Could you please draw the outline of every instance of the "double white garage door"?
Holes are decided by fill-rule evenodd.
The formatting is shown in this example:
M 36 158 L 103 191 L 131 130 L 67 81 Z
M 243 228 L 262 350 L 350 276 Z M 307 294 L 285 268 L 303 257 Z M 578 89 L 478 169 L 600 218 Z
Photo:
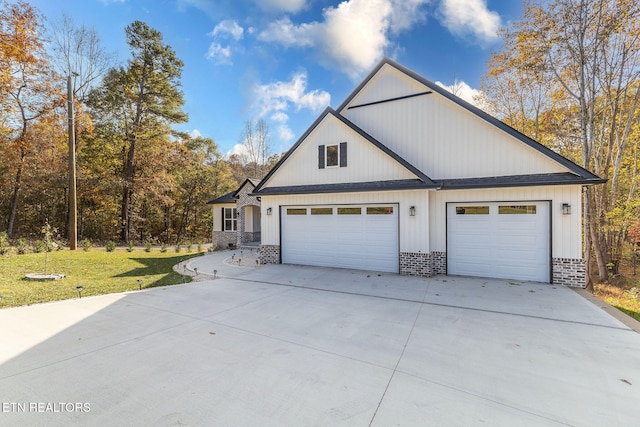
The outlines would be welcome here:
M 549 202 L 524 202 L 490 203 L 481 202 L 477 203 L 447 203 L 447 274 L 454 275 L 501 278 L 548 282 L 550 278 L 550 213 Z M 399 229 L 397 204 L 380 205 L 281 206 L 282 263 L 358 269 L 399 273 Z
M 398 273 L 399 269 L 398 210 L 397 204 L 379 205 L 289 206 L 281 207 L 282 247 L 282 263 L 298 264 L 392 272 Z

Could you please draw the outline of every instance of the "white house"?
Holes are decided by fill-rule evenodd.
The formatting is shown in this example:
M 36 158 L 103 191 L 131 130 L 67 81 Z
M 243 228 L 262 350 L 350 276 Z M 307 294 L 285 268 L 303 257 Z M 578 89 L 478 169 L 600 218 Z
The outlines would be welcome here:
M 260 200 L 252 194 L 259 181 L 254 179 L 246 179 L 238 189 L 208 202 L 212 206 L 213 218 L 212 241 L 214 247 L 219 248 L 238 247 L 245 245 L 259 244 L 261 235 Z
M 603 183 L 600 178 L 392 60 L 385 58 L 335 111 L 328 107 L 252 192 L 261 200 L 261 258 L 263 263 L 281 263 L 341 267 L 423 276 L 442 274 L 515 279 L 584 286 L 585 267 L 582 249 L 581 211 L 582 186 Z

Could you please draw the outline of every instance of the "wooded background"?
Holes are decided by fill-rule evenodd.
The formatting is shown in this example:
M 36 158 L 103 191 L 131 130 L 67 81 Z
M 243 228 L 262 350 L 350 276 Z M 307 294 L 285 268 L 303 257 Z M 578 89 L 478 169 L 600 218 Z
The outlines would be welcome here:
M 71 17 L 61 17 L 46 28 L 42 27 L 43 18 L 28 3 L 0 4 L 0 210 L 2 226 L 11 237 L 37 237 L 46 219 L 64 235 L 68 214 L 66 77 L 74 72 L 78 205 L 78 237 L 82 239 L 177 243 L 183 241 L 208 241 L 212 215 L 206 201 L 235 189 L 246 177 L 261 178 L 280 156 L 269 153 L 269 131 L 264 120 L 249 120 L 239 139 L 247 143 L 247 156 L 224 159 L 213 140 L 177 132 L 171 126 L 186 121 L 180 82 L 182 63 L 171 47 L 163 43 L 162 35 L 142 22 L 134 22 L 125 29 L 130 52 L 126 66 L 111 67 L 113 61 L 92 29 L 75 25 Z M 640 237 L 638 177 L 640 74 L 640 7 L 636 0 L 527 0 L 522 18 L 501 31 L 505 44 L 489 60 L 477 104 L 504 122 L 608 180 L 606 185 L 586 187 L 584 200 L 584 239 L 590 275 L 604 281 L 621 259 L 631 257 Z M 49 50 L 44 50 L 44 39 L 51 41 Z

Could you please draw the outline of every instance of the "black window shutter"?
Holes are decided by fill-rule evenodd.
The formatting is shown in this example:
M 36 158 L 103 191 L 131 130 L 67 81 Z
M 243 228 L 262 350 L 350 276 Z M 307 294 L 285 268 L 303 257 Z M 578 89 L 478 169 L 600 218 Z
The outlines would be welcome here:
M 340 145 L 339 149 L 340 153 L 339 166 L 342 167 L 346 167 L 347 165 L 347 143 L 345 142 L 341 142 Z
M 325 147 L 324 145 L 320 145 L 318 148 L 318 168 L 322 169 L 325 168 Z
M 223 231 L 227 231 L 225 229 L 225 209 L 226 208 L 222 207 L 222 226 L 221 230 Z

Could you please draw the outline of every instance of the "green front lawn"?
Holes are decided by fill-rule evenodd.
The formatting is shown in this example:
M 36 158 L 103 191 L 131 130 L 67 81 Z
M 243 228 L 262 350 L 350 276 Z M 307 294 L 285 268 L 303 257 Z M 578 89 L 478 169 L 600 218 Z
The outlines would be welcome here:
M 121 249 L 111 252 L 99 249 L 93 249 L 87 252 L 80 250 L 76 251 L 64 250 L 49 252 L 46 273 L 51 274 L 64 274 L 66 278 L 55 281 L 33 281 L 25 279 L 27 273 L 43 273 L 45 266 L 45 253 L 35 253 L 20 255 L 13 254 L 0 256 L 0 308 L 19 306 L 78 297 L 77 286 L 83 286 L 82 297 L 98 295 L 138 289 L 138 279 L 142 280 L 142 288 L 170 285 L 191 281 L 191 277 L 185 277 L 173 271 L 173 266 L 186 259 L 203 254 L 179 254 L 169 251 L 163 253 L 159 251 L 146 252 L 142 250 L 135 250 L 131 252 Z

